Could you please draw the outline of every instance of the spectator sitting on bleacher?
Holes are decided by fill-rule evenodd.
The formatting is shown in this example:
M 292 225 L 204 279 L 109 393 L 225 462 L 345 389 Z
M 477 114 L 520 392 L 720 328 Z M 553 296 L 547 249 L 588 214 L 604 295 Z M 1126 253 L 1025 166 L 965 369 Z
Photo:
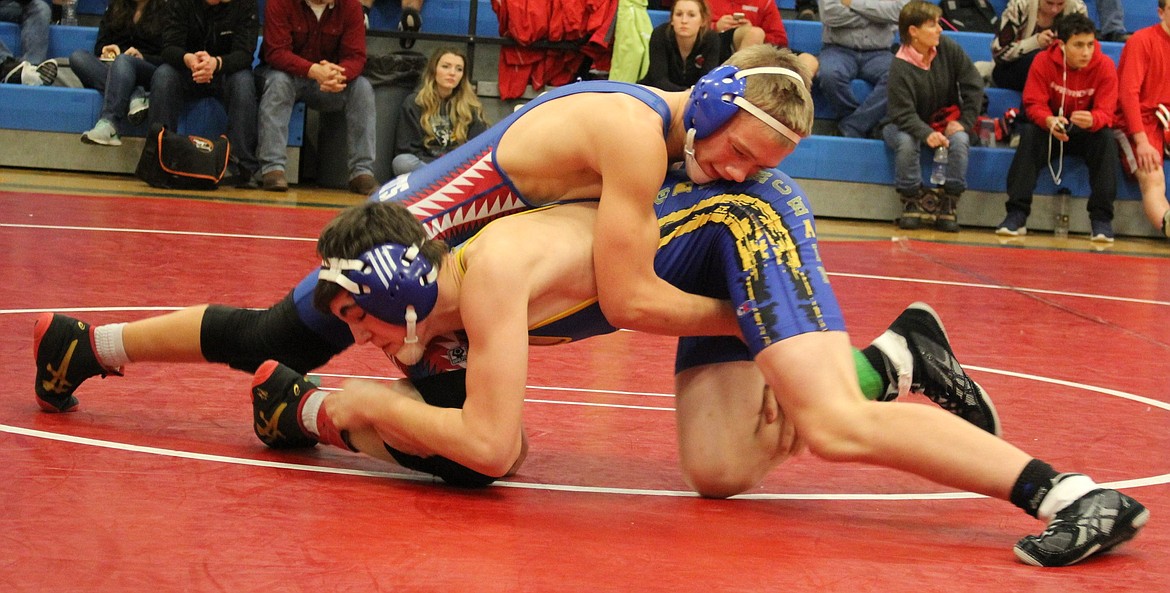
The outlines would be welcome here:
M 1084 0 L 1009 0 L 999 18 L 998 29 L 991 46 L 994 63 L 992 78 L 996 87 L 1019 91 L 1023 90 L 1032 61 L 1039 52 L 1049 47 L 1056 38 L 1055 29 L 1057 18 L 1063 15 L 1074 14 L 1088 15 Z
M 711 27 L 720 34 L 720 58 L 725 60 L 733 53 L 745 47 L 766 43 L 781 48 L 788 48 L 788 39 L 784 24 L 775 0 L 709 0 Z M 809 76 L 815 76 L 820 66 L 817 57 L 808 53 L 794 52 Z
M 434 50 L 423 74 L 419 90 L 404 99 L 396 130 L 395 149 L 396 155 L 391 163 L 394 175 L 401 175 L 415 170 L 443 155 L 483 132 L 488 128 L 481 104 L 465 75 L 466 55 L 455 47 L 441 47 Z
M 214 96 L 225 108 L 228 118 L 227 135 L 229 142 L 234 179 L 225 182 L 248 188 L 258 187 L 255 177 L 258 168 L 255 155 L 257 130 L 257 100 L 252 68 L 259 30 L 256 0 L 167 0 L 166 26 L 164 30 L 163 64 L 155 71 L 151 85 L 150 123 L 163 125 L 172 130 L 176 128 L 186 100 Z
M 996 230 L 997 235 L 1016 236 L 1026 234 L 1026 221 L 1030 213 L 1033 195 L 1042 163 L 1047 163 L 1057 184 L 1063 167 L 1063 157 L 1066 152 L 1082 157 L 1088 166 L 1091 191 L 1088 202 L 1092 241 L 1113 242 L 1113 205 L 1117 192 L 1117 149 L 1111 128 L 1117 105 L 1118 83 L 1116 70 L 1111 60 L 1099 50 L 1094 23 L 1087 16 L 1075 14 L 1062 17 L 1057 27 L 1057 40 L 1033 62 L 1023 93 L 1024 117 L 1017 122 L 1020 140 L 1007 175 L 1007 192 L 1006 217 Z
M 103 94 L 102 110 L 95 126 L 81 136 L 82 142 L 108 146 L 121 146 L 119 132 L 124 118 L 133 126 L 145 120 L 149 106 L 147 94 L 153 74 L 161 62 L 162 36 L 165 23 L 165 0 L 111 0 L 99 25 L 97 38 L 93 51 L 78 49 L 70 55 L 70 67 L 85 87 L 94 89 Z
M 261 51 L 263 63 L 256 71 L 262 89 L 259 103 L 258 156 L 263 190 L 285 192 L 288 188 L 286 177 L 287 145 L 291 113 L 297 100 L 319 111 L 345 111 L 348 156 L 349 190 L 365 196 L 378 187 L 372 172 L 376 145 L 374 92 L 371 83 L 362 74 L 366 61 L 366 40 L 359 0 L 268 0 L 265 9 L 264 33 Z
M 1124 130 L 1130 141 L 1121 145 L 1131 163 L 1130 170 L 1137 178 L 1141 192 L 1144 212 L 1151 223 L 1170 239 L 1170 205 L 1167 201 L 1166 182 L 1163 165 L 1170 128 L 1170 95 L 1170 18 L 1169 0 L 1158 0 L 1159 23 L 1136 31 L 1126 43 L 1122 53 L 1119 68 L 1119 102 L 1121 119 L 1117 126 Z
M 49 25 L 51 13 L 48 4 L 40 0 L 0 0 L 0 21 L 17 23 L 20 29 L 20 39 L 24 53 L 23 60 L 18 60 L 4 43 L 0 40 L 0 82 L 34 86 L 51 85 L 56 79 L 58 66 L 56 62 L 47 59 L 49 40 Z
M 824 44 L 820 54 L 822 68 L 818 81 L 826 99 L 843 115 L 838 122 L 838 130 L 843 136 L 864 138 L 869 136 L 887 114 L 887 82 L 893 58 L 891 49 L 898 26 L 899 13 L 910 0 L 819 0 L 823 31 L 822 36 Z M 864 101 L 859 101 L 852 88 L 853 79 L 863 79 L 874 87 Z
M 981 110 L 984 96 L 981 78 L 970 59 L 959 44 L 943 35 L 939 19 L 942 11 L 937 4 L 915 0 L 903 7 L 899 17 L 899 31 L 902 44 L 890 68 L 888 123 L 883 129 L 883 138 L 895 155 L 895 188 L 902 198 L 904 210 L 897 222 L 901 229 L 914 229 L 932 220 L 938 230 L 956 233 L 959 229 L 956 214 L 957 203 L 966 186 L 970 132 Z M 948 149 L 945 177 L 940 193 L 922 186 L 920 153 L 924 144 L 933 154 L 940 146 Z
M 699 78 L 721 63 L 720 46 L 720 37 L 709 28 L 710 14 L 705 0 L 677 0 L 674 4 L 669 21 L 656 27 L 651 34 L 648 47 L 649 65 L 645 77 L 638 83 L 670 91 L 686 90 L 695 84 Z

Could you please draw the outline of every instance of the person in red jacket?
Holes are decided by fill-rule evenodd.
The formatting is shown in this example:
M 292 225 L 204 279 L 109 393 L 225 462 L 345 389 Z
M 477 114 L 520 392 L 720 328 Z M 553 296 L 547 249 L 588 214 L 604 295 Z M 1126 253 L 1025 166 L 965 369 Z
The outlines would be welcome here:
M 1071 13 L 1060 20 L 1057 27 L 1057 41 L 1037 56 L 1030 69 L 1023 92 L 1023 104 L 1026 117 L 1021 120 L 1020 142 L 1008 172 L 1006 217 L 996 230 L 997 235 L 1015 236 L 1026 234 L 1026 224 L 1041 164 L 1047 163 L 1054 180 L 1058 185 L 1066 153 L 1082 157 L 1088 166 L 1091 191 L 1088 202 L 1092 241 L 1113 242 L 1113 204 L 1117 191 L 1117 149 L 1112 130 L 1118 95 L 1118 78 L 1114 63 L 1099 50 L 1094 23 L 1087 16 Z
M 373 123 L 375 116 L 373 85 L 362 75 L 367 57 L 365 32 L 360 5 L 356 0 L 268 0 L 265 10 L 264 36 L 261 52 L 264 63 L 256 72 L 262 91 L 259 103 L 258 154 L 263 190 L 284 192 L 288 189 L 286 177 L 286 147 L 290 117 L 295 103 L 299 100 L 320 111 L 343 111 L 346 117 L 349 187 L 351 192 L 367 195 L 379 187 L 372 172 L 376 141 Z
M 1122 119 L 1117 123 L 1129 138 L 1129 142 L 1122 145 L 1122 149 L 1132 153 L 1136 177 L 1140 186 L 1145 214 L 1152 224 L 1170 239 L 1170 207 L 1166 195 L 1166 183 L 1163 168 L 1165 137 L 1170 127 L 1157 116 L 1160 106 L 1170 107 L 1170 8 L 1165 0 L 1158 0 L 1159 23 L 1138 31 L 1127 41 L 1122 53 L 1119 68 L 1119 102 Z
M 745 47 L 766 43 L 782 48 L 788 47 L 788 38 L 783 21 L 775 0 L 708 0 L 712 29 L 720 34 L 720 55 L 725 59 L 735 52 Z M 819 62 L 814 55 L 806 53 L 798 53 L 798 60 L 810 76 L 815 76 L 819 67 Z

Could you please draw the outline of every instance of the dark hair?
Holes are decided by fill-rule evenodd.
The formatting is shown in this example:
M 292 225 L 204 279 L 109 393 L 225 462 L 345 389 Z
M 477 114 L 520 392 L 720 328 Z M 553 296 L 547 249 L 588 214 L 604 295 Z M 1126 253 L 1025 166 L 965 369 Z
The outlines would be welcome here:
M 939 19 L 942 14 L 941 8 L 936 4 L 919 0 L 914 0 L 905 5 L 900 12 L 898 21 L 899 33 L 902 45 L 910 45 L 911 38 L 909 30 L 911 26 L 921 27 L 926 22 Z
M 133 18 L 137 8 L 136 0 L 109 0 L 107 7 L 99 26 L 103 33 L 111 31 L 118 32 L 129 32 L 135 25 Z M 148 0 L 139 22 L 141 29 L 150 37 L 157 38 L 160 44 L 166 17 L 162 12 L 165 7 L 165 0 Z M 100 52 L 101 47 L 94 48 Z
M 1089 33 L 1096 37 L 1097 31 L 1096 27 L 1092 20 L 1087 16 L 1079 13 L 1072 13 L 1060 16 L 1056 21 L 1055 26 L 1057 34 L 1057 38 L 1066 43 L 1072 36 Z
M 419 244 L 421 255 L 439 270 L 449 249 L 444 242 L 428 238 L 421 223 L 403 205 L 393 202 L 368 201 L 360 205 L 346 208 L 327 224 L 320 234 L 317 244 L 317 253 L 322 259 L 333 258 L 355 259 L 373 247 L 386 243 L 396 243 L 402 245 Z M 313 306 L 322 313 L 331 314 L 330 304 L 344 288 L 334 282 L 318 281 L 313 294 Z

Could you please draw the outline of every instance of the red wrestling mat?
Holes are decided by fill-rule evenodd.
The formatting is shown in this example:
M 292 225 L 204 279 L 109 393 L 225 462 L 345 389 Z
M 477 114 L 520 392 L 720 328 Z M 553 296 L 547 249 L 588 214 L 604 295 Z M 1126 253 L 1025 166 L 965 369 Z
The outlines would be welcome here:
M 1136 540 L 1105 556 L 1068 569 L 1039 569 L 1018 564 L 1010 550 L 1016 539 L 1043 527 L 1008 504 L 947 490 L 915 477 L 859 465 L 833 465 L 802 455 L 780 468 L 746 500 L 712 501 L 690 497 L 677 469 L 671 393 L 673 340 L 626 332 L 535 352 L 525 413 L 532 451 L 521 473 L 506 484 L 472 493 L 420 481 L 397 467 L 331 449 L 283 454 L 267 450 L 251 433 L 247 375 L 211 365 L 132 364 L 124 378 L 90 379 L 78 392 L 82 410 L 69 415 L 43 415 L 32 400 L 31 319 L 40 310 L 63 310 L 94 323 L 132 320 L 203 301 L 262 307 L 280 298 L 314 263 L 312 240 L 333 211 L 169 199 L 0 194 L 0 236 L 7 281 L 0 289 L 0 364 L 12 383 L 0 403 L 0 505 L 5 516 L 0 589 L 7 591 L 743 591 L 1156 591 L 1170 589 L 1170 485 L 1170 398 L 1165 387 L 1170 351 L 1170 274 L 1164 259 L 899 241 L 822 243 L 822 251 L 857 345 L 867 344 L 910 301 L 927 300 L 943 317 L 958 355 L 996 400 L 1007 438 L 1059 468 L 1081 469 L 1132 494 L 1150 508 L 1153 520 Z M 338 386 L 342 375 L 395 375 L 380 353 L 356 348 L 323 369 L 325 387 Z

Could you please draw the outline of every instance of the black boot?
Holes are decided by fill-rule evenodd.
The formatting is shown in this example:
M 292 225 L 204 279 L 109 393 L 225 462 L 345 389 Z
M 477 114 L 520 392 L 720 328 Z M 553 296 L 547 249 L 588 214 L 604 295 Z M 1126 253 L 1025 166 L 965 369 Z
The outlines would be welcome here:
M 937 196 L 930 190 L 918 188 L 909 193 L 905 193 L 899 190 L 899 194 L 903 205 L 903 212 L 895 221 L 900 229 L 911 230 L 921 228 L 924 222 L 930 222 L 933 218 L 928 211 L 937 205 Z
M 935 228 L 940 231 L 953 233 L 959 232 L 960 228 L 957 222 L 956 209 L 960 194 L 953 194 L 943 191 L 939 198 L 937 215 L 935 221 Z

